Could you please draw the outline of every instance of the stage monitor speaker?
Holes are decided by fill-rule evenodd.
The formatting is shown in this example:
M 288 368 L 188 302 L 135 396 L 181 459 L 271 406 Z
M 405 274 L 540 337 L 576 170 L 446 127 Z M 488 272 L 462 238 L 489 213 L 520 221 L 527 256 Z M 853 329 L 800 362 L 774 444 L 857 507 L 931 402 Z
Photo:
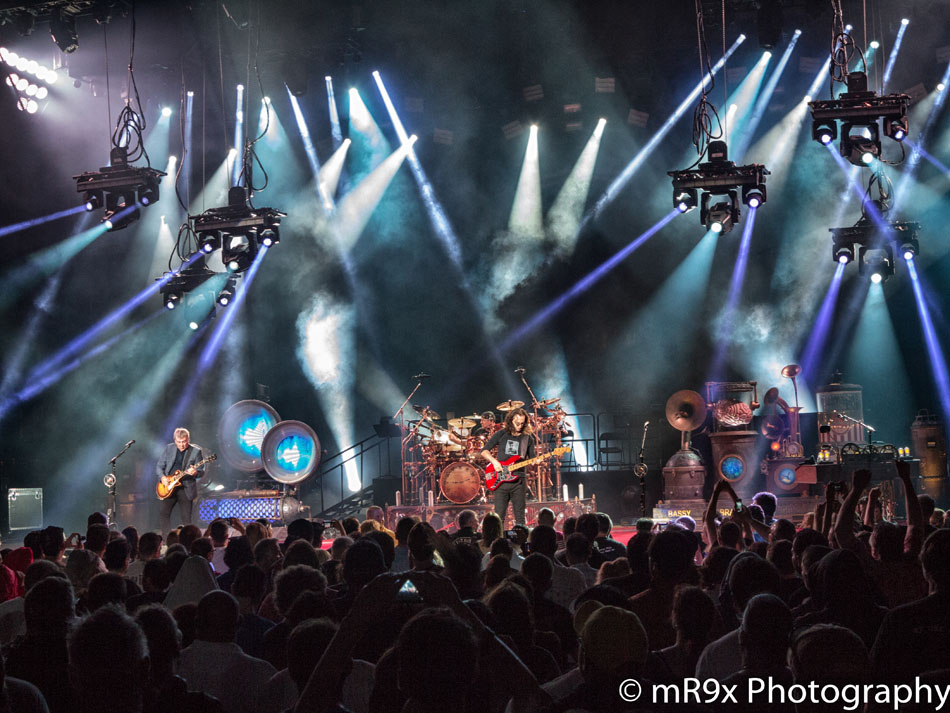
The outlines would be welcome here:
M 373 479 L 372 483 L 373 491 L 373 504 L 382 507 L 394 506 L 396 503 L 396 493 L 401 489 L 402 479 L 395 477 L 381 477 Z
M 43 488 L 9 488 L 8 493 L 8 516 L 9 530 L 38 530 L 43 528 Z

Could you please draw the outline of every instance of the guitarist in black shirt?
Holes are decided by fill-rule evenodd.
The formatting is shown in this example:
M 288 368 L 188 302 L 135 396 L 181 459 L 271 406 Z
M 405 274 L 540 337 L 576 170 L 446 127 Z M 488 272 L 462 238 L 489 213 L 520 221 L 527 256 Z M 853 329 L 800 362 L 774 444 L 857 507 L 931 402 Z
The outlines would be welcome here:
M 504 428 L 496 432 L 487 442 L 480 455 L 490 462 L 498 473 L 504 468 L 499 459 L 507 460 L 516 455 L 521 460 L 535 457 L 535 437 L 526 412 L 522 407 L 507 411 Z M 504 523 L 509 500 L 511 502 L 515 523 L 525 525 L 525 495 L 526 487 L 524 475 L 519 471 L 514 471 L 520 474 L 514 481 L 501 483 L 494 492 L 494 509 Z M 492 449 L 497 446 L 498 459 L 492 453 Z

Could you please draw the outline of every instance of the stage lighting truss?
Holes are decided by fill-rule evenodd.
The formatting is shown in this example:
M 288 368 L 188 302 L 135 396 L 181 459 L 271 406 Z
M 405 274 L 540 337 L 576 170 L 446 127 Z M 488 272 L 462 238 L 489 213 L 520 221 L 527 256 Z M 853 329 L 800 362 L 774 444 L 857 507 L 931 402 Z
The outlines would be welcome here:
M 767 196 L 765 185 L 766 177 L 770 173 L 764 165 L 756 164 L 737 166 L 731 161 L 726 160 L 726 145 L 722 142 L 711 142 L 708 153 L 715 159 L 691 169 L 667 172 L 672 177 L 674 206 L 684 214 L 697 206 L 697 195 L 701 190 L 700 209 L 700 222 L 710 231 L 728 233 L 740 220 L 739 196 L 741 191 L 742 203 L 756 209 L 766 202 Z
M 281 220 L 286 214 L 272 208 L 253 208 L 247 204 L 245 188 L 238 186 L 229 190 L 229 206 L 210 209 L 199 215 L 188 217 L 192 229 L 197 236 L 201 251 L 208 253 L 220 248 L 222 261 L 231 273 L 242 273 L 250 267 L 261 247 L 270 247 L 279 243 L 279 227 Z
M 105 211 L 101 222 L 106 222 L 111 231 L 120 230 L 138 219 L 141 207 L 151 205 L 159 200 L 159 182 L 166 173 L 150 167 L 137 167 L 128 165 L 128 153 L 124 147 L 114 147 L 110 153 L 110 165 L 94 172 L 86 172 L 73 177 L 76 181 L 77 192 L 84 194 L 85 206 L 88 211 L 96 210 L 105 206 Z
M 813 139 L 824 145 L 828 145 L 840 137 L 839 153 L 855 166 L 869 166 L 876 159 L 882 159 L 881 126 L 887 137 L 901 144 L 908 135 L 907 111 L 911 98 L 905 94 L 894 94 L 878 97 L 875 92 L 867 90 L 867 78 L 864 72 L 852 72 L 847 76 L 848 91 L 836 99 L 811 101 Z
M 896 221 L 889 224 L 886 231 L 882 231 L 866 218 L 862 218 L 855 226 L 830 229 L 833 239 L 833 260 L 843 264 L 858 260 L 858 275 L 867 276 L 875 283 L 881 283 L 895 273 L 895 256 L 908 260 L 913 259 L 919 252 L 919 243 L 917 235 L 920 226 L 918 222 Z

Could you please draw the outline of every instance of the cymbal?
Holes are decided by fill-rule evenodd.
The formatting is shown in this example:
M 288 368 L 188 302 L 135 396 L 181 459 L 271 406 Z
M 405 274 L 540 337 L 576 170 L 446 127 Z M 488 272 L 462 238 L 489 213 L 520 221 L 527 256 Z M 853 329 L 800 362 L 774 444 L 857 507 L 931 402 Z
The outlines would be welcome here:
M 541 400 L 538 404 L 539 407 L 546 407 L 557 403 L 562 399 L 559 397 L 555 398 L 550 398 Z
M 706 405 L 702 396 L 697 392 L 690 390 L 682 390 L 673 394 L 666 403 L 665 414 L 669 423 L 676 429 L 680 431 L 691 431 L 703 424 L 706 414 Z
M 426 418 L 436 420 L 440 418 L 440 416 L 438 413 L 427 406 L 414 405 L 413 407 L 416 412 L 425 419 Z
M 461 417 L 452 419 L 448 420 L 448 425 L 455 428 L 471 428 L 477 425 L 477 421 L 470 418 L 464 417 Z
M 517 400 L 508 400 L 501 403 L 496 406 L 496 410 L 505 412 L 520 408 L 524 406 L 524 402 Z

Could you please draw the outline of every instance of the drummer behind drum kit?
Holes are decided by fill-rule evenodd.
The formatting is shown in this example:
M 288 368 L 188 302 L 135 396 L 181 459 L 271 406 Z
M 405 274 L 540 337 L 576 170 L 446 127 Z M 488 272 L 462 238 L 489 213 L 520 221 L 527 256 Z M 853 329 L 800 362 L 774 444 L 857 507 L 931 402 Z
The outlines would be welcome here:
M 436 484 L 443 499 L 456 504 L 466 504 L 478 498 L 483 501 L 487 499 L 485 486 L 482 452 L 488 439 L 505 425 L 475 414 L 447 420 L 448 429 L 438 426 L 439 414 L 427 406 L 413 405 L 421 419 L 410 429 L 404 441 L 404 486 L 403 502 L 423 501 L 425 491 L 436 491 Z M 537 402 L 537 410 L 544 409 L 549 412 L 550 416 L 531 415 L 538 455 L 547 452 L 559 445 L 565 413 L 558 405 L 559 397 Z M 557 458 L 547 458 L 526 469 L 529 482 L 535 481 L 537 498 L 543 498 L 546 490 L 552 488 L 550 473 L 553 461 L 558 484 L 556 493 L 560 491 L 560 464 Z M 524 401 L 508 400 L 496 405 L 495 410 L 505 413 L 524 406 Z

